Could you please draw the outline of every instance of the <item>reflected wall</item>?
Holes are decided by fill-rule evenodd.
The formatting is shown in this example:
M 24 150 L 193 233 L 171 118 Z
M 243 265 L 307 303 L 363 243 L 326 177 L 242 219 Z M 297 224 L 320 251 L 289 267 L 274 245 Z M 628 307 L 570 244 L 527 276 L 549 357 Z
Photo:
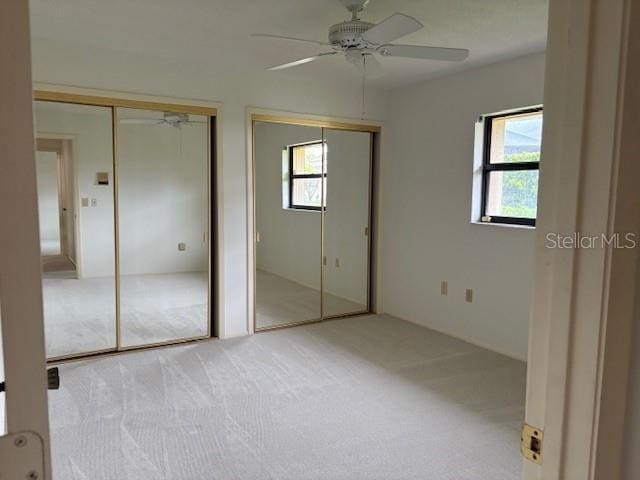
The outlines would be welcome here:
M 209 267 L 208 132 L 208 118 L 204 116 L 125 108 L 117 108 L 117 163 L 119 227 L 120 318 L 121 344 L 125 347 L 197 337 L 208 336 Z

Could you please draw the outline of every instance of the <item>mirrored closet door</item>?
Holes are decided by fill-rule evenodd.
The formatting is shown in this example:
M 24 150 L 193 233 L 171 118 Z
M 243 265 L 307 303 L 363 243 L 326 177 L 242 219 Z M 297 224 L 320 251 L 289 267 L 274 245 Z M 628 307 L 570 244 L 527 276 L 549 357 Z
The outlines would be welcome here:
M 120 334 L 122 348 L 200 337 L 208 335 L 209 279 L 208 275 L 209 257 L 208 234 L 209 227 L 208 168 L 209 163 L 208 132 L 208 120 L 206 116 L 126 108 L 117 108 L 117 157 L 120 309 Z
M 254 120 L 253 131 L 255 252 L 255 329 L 260 330 L 368 312 L 370 308 L 369 298 L 372 132 Z
M 36 130 L 36 162 L 43 284 L 44 319 L 47 357 L 54 358 L 107 351 L 116 348 L 116 300 L 113 163 L 112 109 L 108 107 L 37 101 L 34 105 Z
M 211 134 L 216 109 L 168 104 L 161 104 L 37 91 L 35 105 L 37 186 L 41 241 L 46 352 L 49 361 L 206 338 L 212 335 L 210 271 L 211 220 L 210 173 L 212 166 Z
M 257 328 L 270 328 L 276 326 L 321 319 L 321 248 L 322 206 L 324 185 L 322 128 L 274 123 L 256 122 L 254 128 L 255 228 L 255 290 L 256 304 L 255 315 Z
M 324 212 L 323 235 L 324 240 L 323 285 L 323 318 L 368 312 L 369 278 L 370 183 L 371 145 L 371 133 L 324 128 L 324 137 L 326 148 L 326 208 Z

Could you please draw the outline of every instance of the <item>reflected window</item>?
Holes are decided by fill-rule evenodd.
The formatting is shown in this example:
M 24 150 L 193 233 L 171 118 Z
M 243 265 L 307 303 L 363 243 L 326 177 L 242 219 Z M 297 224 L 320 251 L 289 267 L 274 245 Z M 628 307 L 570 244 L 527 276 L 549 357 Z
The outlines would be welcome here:
M 289 208 L 312 210 L 320 210 L 322 206 L 326 206 L 326 184 L 327 172 L 323 170 L 323 151 L 322 142 L 309 143 L 289 146 Z
M 519 224 L 534 226 L 537 212 L 538 178 L 541 147 L 543 117 L 542 108 L 536 108 L 485 117 L 484 155 L 483 168 L 483 191 L 482 222 Z

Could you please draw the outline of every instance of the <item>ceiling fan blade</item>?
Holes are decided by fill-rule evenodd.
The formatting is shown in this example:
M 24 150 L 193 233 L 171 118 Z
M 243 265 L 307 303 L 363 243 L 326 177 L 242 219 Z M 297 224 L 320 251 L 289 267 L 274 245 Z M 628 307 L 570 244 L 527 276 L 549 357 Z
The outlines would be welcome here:
M 364 54 L 357 52 L 348 52 L 345 56 L 348 61 L 358 69 L 361 73 L 364 72 L 367 79 L 375 79 L 381 77 L 384 73 L 382 66 L 375 56 L 371 54 Z
M 134 124 L 155 125 L 163 123 L 164 123 L 164 119 L 134 118 L 121 118 L 120 120 L 119 118 L 119 123 L 126 124 Z
M 388 44 L 390 45 L 383 45 L 378 48 L 378 52 L 384 56 L 389 56 L 430 60 L 453 61 L 463 61 L 469 56 L 469 50 L 465 49 L 449 48 L 411 45 Z
M 324 52 L 326 53 L 321 53 L 313 56 L 307 57 L 301 59 L 286 63 L 274 66 L 266 69 L 270 71 L 275 71 L 297 66 L 305 64 L 314 61 L 323 56 L 333 55 L 339 52 Z
M 314 40 L 297 38 L 296 37 L 292 37 L 276 35 L 268 34 L 254 33 L 249 36 L 255 37 L 268 38 L 287 40 L 309 43 L 325 46 L 331 45 L 328 43 Z
M 362 35 L 362 39 L 372 44 L 378 45 L 390 42 L 421 29 L 424 25 L 416 19 L 407 15 L 399 13 L 395 13 L 368 30 Z

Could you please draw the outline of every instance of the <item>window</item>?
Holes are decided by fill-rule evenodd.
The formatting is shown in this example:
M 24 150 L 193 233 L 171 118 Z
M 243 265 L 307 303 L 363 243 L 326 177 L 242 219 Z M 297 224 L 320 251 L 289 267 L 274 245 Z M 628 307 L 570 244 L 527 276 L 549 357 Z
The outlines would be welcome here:
M 312 210 L 321 210 L 321 197 L 322 199 L 322 206 L 326 206 L 326 182 L 327 174 L 323 169 L 323 153 L 322 142 L 315 142 L 306 144 L 289 146 L 289 208 Z
M 481 221 L 486 222 L 535 226 L 537 207 L 538 179 L 543 118 L 542 107 L 484 117 L 484 146 L 483 153 Z

